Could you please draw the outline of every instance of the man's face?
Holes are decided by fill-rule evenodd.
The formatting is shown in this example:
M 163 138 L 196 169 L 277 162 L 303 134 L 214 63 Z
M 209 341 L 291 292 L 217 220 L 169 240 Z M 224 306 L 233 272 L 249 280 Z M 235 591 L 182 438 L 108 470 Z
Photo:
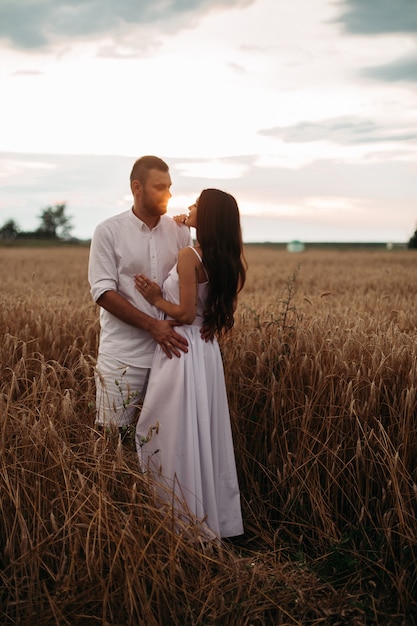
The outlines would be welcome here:
M 148 177 L 142 189 L 142 207 L 144 212 L 150 216 L 160 216 L 166 213 L 168 202 L 172 195 L 170 191 L 171 184 L 172 184 L 169 172 L 164 172 L 154 169 L 149 170 Z

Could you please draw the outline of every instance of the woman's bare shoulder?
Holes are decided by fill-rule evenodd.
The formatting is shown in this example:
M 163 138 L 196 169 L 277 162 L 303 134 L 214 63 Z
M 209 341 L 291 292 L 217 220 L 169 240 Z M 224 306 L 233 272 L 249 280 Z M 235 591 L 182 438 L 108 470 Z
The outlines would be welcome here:
M 178 254 L 178 260 L 186 260 L 191 262 L 191 259 L 195 264 L 199 264 L 200 262 L 199 258 L 192 247 L 191 246 L 187 246 L 187 247 L 181 249 Z

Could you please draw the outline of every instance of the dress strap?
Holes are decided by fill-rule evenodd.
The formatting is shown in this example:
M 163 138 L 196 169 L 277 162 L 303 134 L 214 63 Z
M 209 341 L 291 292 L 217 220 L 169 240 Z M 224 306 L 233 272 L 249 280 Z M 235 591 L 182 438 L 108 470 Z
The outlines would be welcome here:
M 202 263 L 202 259 L 200 255 L 197 251 L 193 246 L 188 246 L 196 255 L 201 263 Z
M 207 272 L 204 266 L 202 259 L 200 255 L 197 251 L 193 246 L 188 246 L 195 254 L 199 260 L 201 264 L 207 279 L 208 282 L 208 277 Z

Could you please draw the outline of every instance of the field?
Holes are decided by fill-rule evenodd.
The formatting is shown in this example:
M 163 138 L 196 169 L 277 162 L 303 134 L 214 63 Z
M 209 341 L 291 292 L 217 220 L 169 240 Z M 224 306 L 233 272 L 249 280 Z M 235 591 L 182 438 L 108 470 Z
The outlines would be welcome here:
M 309 250 L 297 255 L 265 246 L 247 246 L 248 283 L 240 299 L 234 332 L 221 342 L 230 404 L 246 534 L 242 541 L 217 546 L 189 540 L 190 527 L 172 533 L 171 514 L 157 505 L 151 487 L 140 473 L 132 445 L 122 445 L 114 433 L 103 438 L 94 431 L 94 367 L 98 341 L 98 309 L 90 300 L 87 281 L 87 248 L 0 248 L 0 372 L 0 621 L 1 625 L 146 626 L 404 625 L 417 624 L 417 290 L 416 257 L 414 251 Z

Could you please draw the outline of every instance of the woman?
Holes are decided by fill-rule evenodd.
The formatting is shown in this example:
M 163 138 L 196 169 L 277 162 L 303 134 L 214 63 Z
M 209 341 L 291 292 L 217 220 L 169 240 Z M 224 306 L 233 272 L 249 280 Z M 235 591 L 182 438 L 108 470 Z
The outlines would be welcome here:
M 197 244 L 180 250 L 177 263 L 169 274 L 164 284 L 162 293 L 158 285 L 142 274 L 134 277 L 136 286 L 145 299 L 163 312 L 165 316 L 181 323 L 177 330 L 185 336 L 188 342 L 188 353 L 177 359 L 168 359 L 159 345 L 156 349 L 146 394 L 136 431 L 136 445 L 142 468 L 151 470 L 157 484 L 168 488 L 159 490 L 163 497 L 173 499 L 174 509 L 182 516 L 188 512 L 200 519 L 212 537 L 234 537 L 243 533 L 240 499 L 222 360 L 217 339 L 203 340 L 199 331 L 204 325 L 204 336 L 225 333 L 232 328 L 238 293 L 245 283 L 246 271 L 238 206 L 233 196 L 220 190 L 208 189 L 202 192 L 197 202 L 190 207 L 188 217 L 183 220 L 187 226 L 196 228 Z

